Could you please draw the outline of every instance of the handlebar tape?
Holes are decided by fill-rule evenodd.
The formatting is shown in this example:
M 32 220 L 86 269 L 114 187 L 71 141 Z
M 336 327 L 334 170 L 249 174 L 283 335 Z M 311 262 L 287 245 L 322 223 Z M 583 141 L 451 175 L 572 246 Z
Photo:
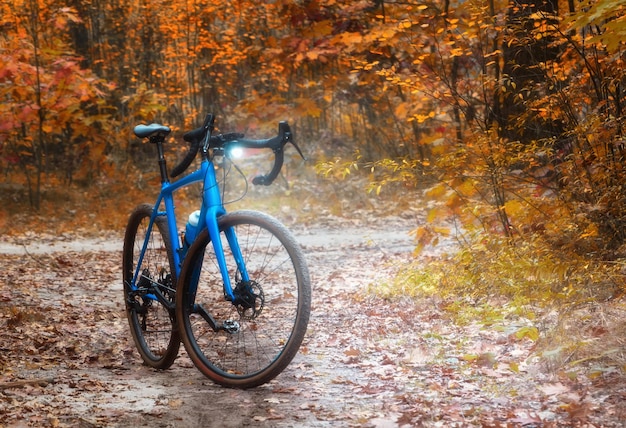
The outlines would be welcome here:
M 263 185 L 268 186 L 272 184 L 272 183 L 278 175 L 282 167 L 284 158 L 284 152 L 281 146 L 280 148 L 274 151 L 275 158 L 273 167 L 271 171 L 266 175 L 260 175 L 255 177 L 251 182 L 255 185 Z
M 184 134 L 183 139 L 190 143 L 190 148 L 183 160 L 172 169 L 170 173 L 171 177 L 176 177 L 187 169 L 193 161 L 198 152 L 200 145 L 208 133 L 212 132 L 213 128 L 214 116 L 208 113 L 202 126 Z
M 203 131 L 202 127 L 188 133 L 183 137 L 186 141 L 190 142 L 190 146 L 189 150 L 184 158 L 172 169 L 170 173 L 171 177 L 176 177 L 186 170 L 190 165 L 193 161 L 199 149 L 200 145 L 201 138 L 193 138 L 191 141 L 187 139 L 187 136 L 199 130 Z
M 283 148 L 289 142 L 293 143 L 293 138 L 289 124 L 283 120 L 279 124 L 278 136 L 272 138 L 260 140 L 255 140 L 243 139 L 243 134 L 233 133 L 211 136 L 209 142 L 209 147 L 217 148 L 224 147 L 226 143 L 245 148 L 270 148 L 275 153 L 274 164 L 269 174 L 256 176 L 252 181 L 253 184 L 269 186 L 279 174 L 283 164 L 284 158 Z M 209 120 L 209 114 L 204 125 L 198 128 L 184 134 L 183 139 L 190 143 L 190 148 L 183 160 L 172 169 L 170 173 L 171 177 L 176 177 L 186 170 L 193 161 L 199 150 L 201 143 L 205 140 L 209 127 L 212 126 L 212 116 Z M 297 145 L 298 152 L 302 155 Z M 210 126 L 207 122 L 211 122 Z
M 279 124 L 279 132 L 277 137 L 267 140 L 267 147 L 272 148 L 275 156 L 273 168 L 268 174 L 258 176 L 253 179 L 252 183 L 256 185 L 263 185 L 267 186 L 271 185 L 282 169 L 284 158 L 284 153 L 283 148 L 287 143 L 292 141 L 292 135 L 288 122 L 282 121 Z
M 171 177 L 176 177 L 187 169 L 197 154 L 204 136 L 204 128 L 199 128 L 185 134 L 183 137 L 184 140 L 190 143 L 190 148 L 185 157 L 181 162 L 174 167 L 170 173 Z M 209 147 L 213 148 L 222 146 L 226 143 L 237 139 L 243 137 L 243 134 L 237 133 L 228 133 L 212 136 L 210 139 Z

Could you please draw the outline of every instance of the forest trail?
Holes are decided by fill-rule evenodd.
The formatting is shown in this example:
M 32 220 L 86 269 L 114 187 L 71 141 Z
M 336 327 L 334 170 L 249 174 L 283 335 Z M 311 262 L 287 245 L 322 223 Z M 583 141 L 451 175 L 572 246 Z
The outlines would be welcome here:
M 305 343 L 291 365 L 271 383 L 251 390 L 232 390 L 215 385 L 197 371 L 183 351 L 170 370 L 159 372 L 142 365 L 131 339 L 121 300 L 121 238 L 98 240 L 44 237 L 35 245 L 22 246 L 20 239 L 0 244 L 0 426 L 161 427 L 243 427 L 294 427 L 509 426 L 518 427 L 581 426 L 619 427 L 626 416 L 626 388 L 609 373 L 594 378 L 549 372 L 533 353 L 534 342 L 511 334 L 521 327 L 516 323 L 489 328 L 479 324 L 457 326 L 449 320 L 437 299 L 387 301 L 369 294 L 368 285 L 386 280 L 413 258 L 410 230 L 415 227 L 416 217 L 393 217 L 366 224 L 356 221 L 330 219 L 314 228 L 294 230 L 307 256 L 313 284 L 312 315 Z

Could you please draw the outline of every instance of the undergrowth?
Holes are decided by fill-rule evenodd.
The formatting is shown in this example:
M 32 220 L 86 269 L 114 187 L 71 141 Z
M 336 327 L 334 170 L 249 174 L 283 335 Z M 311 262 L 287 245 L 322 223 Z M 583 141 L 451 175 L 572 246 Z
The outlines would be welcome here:
M 626 334 L 625 268 L 622 263 L 595 261 L 579 256 L 558 253 L 539 239 L 513 243 L 504 241 L 500 238 L 481 235 L 480 240 L 461 247 L 457 252 L 442 258 L 425 261 L 417 257 L 413 263 L 401 268 L 396 276 L 388 281 L 370 286 L 370 292 L 388 299 L 404 296 L 435 299 L 457 325 L 478 324 L 486 328 L 494 328 L 506 325 L 521 325 L 514 333 L 518 339 L 525 338 L 536 342 L 536 353 L 549 371 L 573 370 L 585 366 L 590 376 L 616 371 L 626 372 Z
M 19 182 L 16 176 L 6 175 L 0 181 L 0 234 L 5 237 L 20 235 L 27 233 L 60 235 L 91 236 L 109 235 L 112 231 L 122 234 L 131 211 L 137 204 L 154 202 L 160 187 L 159 174 L 155 163 L 141 169 L 131 168 L 127 171 L 119 171 L 112 177 L 101 177 L 89 186 L 79 182 L 69 184 L 53 177 L 45 177 L 42 188 L 40 209 L 35 211 L 29 203 L 28 188 L 25 182 Z M 367 177 L 348 183 L 337 180 L 326 180 L 317 175 L 311 162 L 304 162 L 294 157 L 287 157 L 282 172 L 271 186 L 255 186 L 251 184 L 253 177 L 270 170 L 272 158 L 255 156 L 248 159 L 237 159 L 237 168 L 231 165 L 217 171 L 218 182 L 226 182 L 223 195 L 228 212 L 240 209 L 257 209 L 275 216 L 289 226 L 305 227 L 321 223 L 329 217 L 370 219 L 399 212 L 413 202 L 411 198 L 388 195 L 386 199 L 369 197 L 363 190 L 367 183 Z M 180 190 L 175 194 L 177 218 L 182 227 L 189 213 L 199 208 L 202 187 L 198 184 Z
M 0 234 L 6 237 L 27 234 L 68 234 L 86 237 L 110 234 L 113 230 L 122 234 L 131 211 L 139 203 L 154 203 L 160 188 L 160 178 L 156 168 L 131 169 L 127 171 L 120 171 L 113 177 L 102 177 L 88 186 L 80 182 L 68 183 L 53 177 L 46 177 L 42 186 L 40 208 L 36 211 L 30 204 L 27 185 L 13 176 L 6 176 L 0 184 Z M 309 168 L 303 167 L 302 176 L 289 176 L 282 174 L 271 187 L 246 185 L 246 180 L 237 174 L 234 168 L 230 168 L 224 197 L 229 211 L 241 208 L 260 209 L 279 217 L 286 222 L 295 221 L 310 221 L 315 215 L 315 207 L 319 204 L 317 184 L 307 185 Z M 195 184 L 178 191 L 175 196 L 177 218 L 182 226 L 188 214 L 200 207 L 201 185 Z M 260 172 L 258 166 L 256 173 L 247 171 L 249 180 Z

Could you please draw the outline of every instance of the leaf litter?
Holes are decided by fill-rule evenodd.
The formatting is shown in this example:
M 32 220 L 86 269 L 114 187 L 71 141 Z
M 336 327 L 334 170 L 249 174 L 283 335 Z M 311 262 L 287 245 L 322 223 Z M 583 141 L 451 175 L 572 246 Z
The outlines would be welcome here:
M 242 391 L 219 387 L 200 375 L 182 350 L 172 369 L 158 372 L 142 365 L 131 338 L 123 309 L 119 250 L 95 251 L 91 241 L 80 251 L 80 239 L 53 248 L 54 252 L 0 254 L 0 426 L 163 427 L 196 426 L 236 427 L 251 425 L 264 427 L 299 426 L 321 427 L 484 426 L 488 427 L 621 426 L 626 416 L 626 387 L 623 375 L 610 370 L 593 377 L 580 373 L 547 371 L 534 351 L 535 343 L 523 334 L 513 334 L 520 328 L 487 329 L 478 322 L 460 326 L 452 323 L 435 299 L 382 299 L 367 293 L 367 285 L 394 275 L 400 265 L 410 262 L 412 221 L 396 218 L 379 223 L 407 233 L 388 234 L 381 228 L 370 233 L 362 224 L 332 222 L 296 233 L 306 253 L 313 281 L 312 317 L 306 340 L 294 361 L 277 379 L 256 389 Z

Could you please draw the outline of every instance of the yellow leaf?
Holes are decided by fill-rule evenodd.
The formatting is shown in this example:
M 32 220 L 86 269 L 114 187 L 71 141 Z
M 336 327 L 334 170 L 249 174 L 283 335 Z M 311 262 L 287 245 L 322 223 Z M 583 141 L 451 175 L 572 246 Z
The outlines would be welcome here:
M 518 216 L 524 212 L 525 208 L 523 204 L 518 200 L 510 200 L 505 202 L 504 208 L 507 214 L 510 215 L 514 216 Z
M 535 327 L 530 326 L 526 326 L 519 329 L 516 333 L 515 331 L 515 336 L 516 338 L 521 340 L 522 339 L 527 338 L 534 342 L 538 340 L 539 336 L 539 330 Z
M 594 224 L 590 224 L 585 230 L 585 231 L 582 235 L 581 233 L 581 238 L 594 237 L 598 236 L 598 230 L 596 225 Z
M 465 197 L 474 195 L 476 192 L 476 188 L 474 184 L 474 181 L 470 179 L 465 179 L 461 184 L 456 187 L 456 190 Z
M 427 215 L 426 220 L 429 224 L 440 218 L 445 217 L 446 217 L 447 213 L 447 209 L 440 207 L 435 207 L 429 211 Z
M 450 228 L 438 226 L 434 226 L 436 227 L 433 227 L 433 231 L 437 234 L 444 236 L 449 236 L 450 234 Z
M 408 103 L 404 102 L 398 104 L 395 108 L 395 116 L 399 119 L 404 119 L 407 117 L 408 109 Z
M 427 198 L 435 199 L 439 198 L 443 196 L 447 193 L 448 189 L 448 188 L 445 184 L 441 183 L 424 192 Z

